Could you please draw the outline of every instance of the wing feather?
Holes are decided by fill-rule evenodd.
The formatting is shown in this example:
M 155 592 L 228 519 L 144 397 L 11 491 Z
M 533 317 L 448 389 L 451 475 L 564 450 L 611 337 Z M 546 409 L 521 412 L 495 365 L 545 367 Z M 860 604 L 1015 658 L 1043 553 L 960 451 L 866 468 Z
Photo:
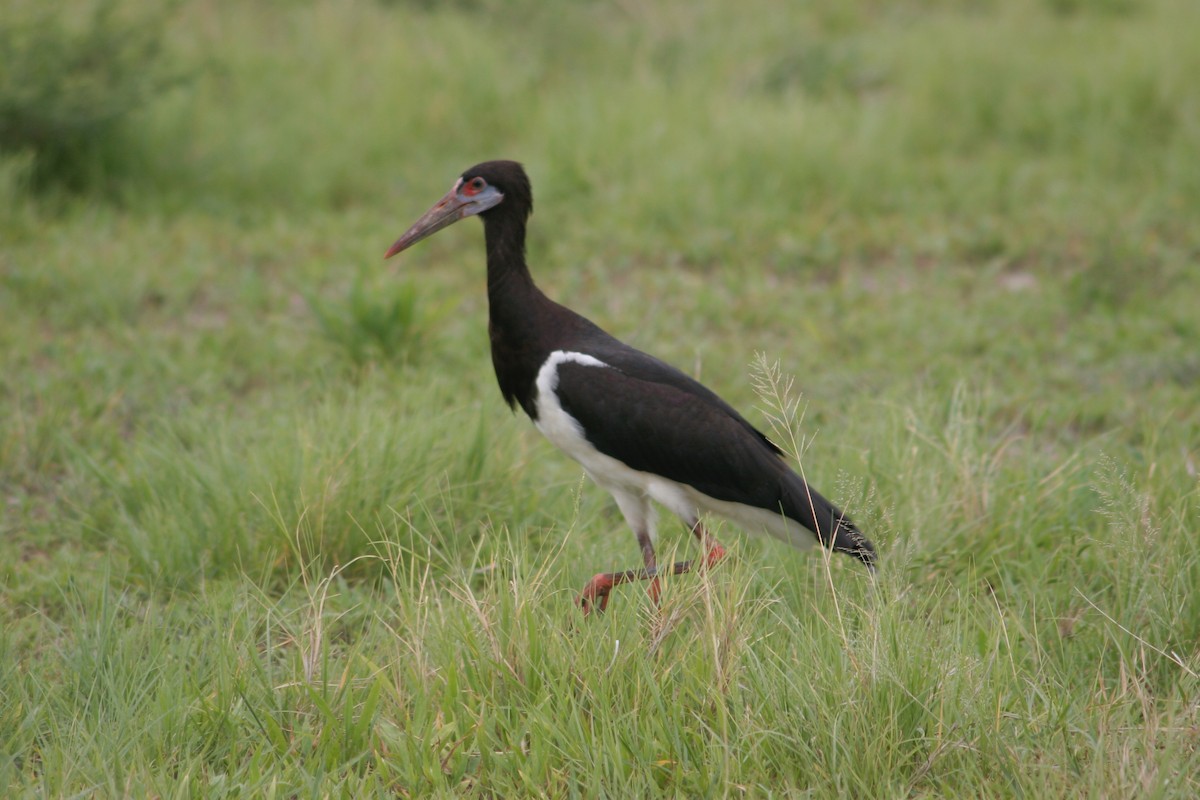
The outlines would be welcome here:
M 566 361 L 558 366 L 556 392 L 563 409 L 580 423 L 590 444 L 636 470 L 653 473 L 691 486 L 716 499 L 778 509 L 781 490 L 780 473 L 787 471 L 777 448 L 726 403 L 692 379 L 660 362 L 647 368 L 640 360 L 638 374 L 633 374 L 608 354 L 598 352 L 595 356 L 609 366 L 599 367 Z

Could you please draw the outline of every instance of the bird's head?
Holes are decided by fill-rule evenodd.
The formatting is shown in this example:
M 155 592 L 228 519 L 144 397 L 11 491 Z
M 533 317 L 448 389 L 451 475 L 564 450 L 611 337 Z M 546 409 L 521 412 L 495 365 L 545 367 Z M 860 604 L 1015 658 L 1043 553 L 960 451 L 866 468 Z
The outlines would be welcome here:
M 421 240 L 462 219 L 479 214 L 484 219 L 502 212 L 517 215 L 522 222 L 532 212 L 532 193 L 530 183 L 521 165 L 517 162 L 500 160 L 481 163 L 463 172 L 448 192 L 420 218 L 387 251 L 385 258 L 389 258 Z

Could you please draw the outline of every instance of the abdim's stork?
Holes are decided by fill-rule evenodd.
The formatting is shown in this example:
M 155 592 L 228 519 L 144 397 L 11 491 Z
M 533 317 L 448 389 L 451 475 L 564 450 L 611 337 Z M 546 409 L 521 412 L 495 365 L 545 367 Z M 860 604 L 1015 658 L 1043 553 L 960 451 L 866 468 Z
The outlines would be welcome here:
M 874 568 L 875 549 L 846 516 L 786 465 L 781 450 L 717 395 L 676 368 L 620 342 L 588 320 L 548 298 L 533 282 L 525 260 L 526 222 L 532 211 L 532 187 L 520 163 L 492 160 L 465 170 L 450 190 L 387 251 L 387 258 L 461 219 L 479 214 L 485 229 L 491 354 L 500 389 L 511 408 L 519 404 L 546 438 L 582 465 L 595 482 L 611 493 L 640 543 L 645 569 L 594 575 L 578 599 L 585 612 L 596 606 L 604 610 L 612 587 L 633 580 L 651 580 L 650 593 L 657 602 L 659 591 L 654 543 L 654 501 L 678 515 L 700 541 L 705 552 L 702 565 L 712 565 L 725 551 L 702 527 L 701 513 L 712 512 L 753 530 L 764 530 L 795 546 L 808 546 L 817 540 Z M 690 570 L 691 561 L 673 565 L 674 575 Z

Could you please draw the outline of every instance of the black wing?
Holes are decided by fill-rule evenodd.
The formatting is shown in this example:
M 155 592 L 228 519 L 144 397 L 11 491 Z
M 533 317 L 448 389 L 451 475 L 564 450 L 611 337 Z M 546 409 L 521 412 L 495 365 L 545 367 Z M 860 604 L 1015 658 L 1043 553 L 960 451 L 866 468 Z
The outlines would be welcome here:
M 850 554 L 872 567 L 876 558 L 873 547 L 844 513 L 812 488 L 781 459 L 779 449 L 715 394 L 674 368 L 633 350 L 606 352 L 593 348 L 590 352 L 610 366 L 600 367 L 571 362 L 558 364 L 556 394 L 564 410 L 580 423 L 589 442 L 600 451 L 635 469 L 651 473 L 691 486 L 712 498 L 783 513 L 813 531 L 826 546 Z
M 779 457 L 779 449 L 719 397 L 678 370 L 640 353 L 592 352 L 609 367 L 597 367 L 567 361 L 559 365 L 556 393 L 564 410 L 580 423 L 588 440 L 595 448 L 637 470 L 650 472 L 693 487 L 713 498 L 766 508 L 779 508 L 781 473 L 790 472 Z
M 600 360 L 628 376 L 653 384 L 661 384 L 692 396 L 730 417 L 746 430 L 751 433 L 775 455 L 782 456 L 784 452 L 763 433 L 757 429 L 737 411 L 715 393 L 680 370 L 656 358 L 628 346 L 615 339 L 604 345 L 590 347 L 588 351 Z

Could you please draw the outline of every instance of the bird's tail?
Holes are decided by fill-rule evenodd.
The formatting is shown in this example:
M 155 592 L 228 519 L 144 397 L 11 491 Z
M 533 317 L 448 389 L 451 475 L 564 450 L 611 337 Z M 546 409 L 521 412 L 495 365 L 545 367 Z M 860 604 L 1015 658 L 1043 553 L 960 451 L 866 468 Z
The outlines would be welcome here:
M 782 494 L 782 509 L 784 514 L 814 532 L 821 543 L 835 551 L 845 553 L 861 561 L 871 570 L 875 569 L 876 553 L 872 544 L 847 515 L 819 493 L 811 488 L 800 476 L 792 473 L 791 480 L 785 481 Z

